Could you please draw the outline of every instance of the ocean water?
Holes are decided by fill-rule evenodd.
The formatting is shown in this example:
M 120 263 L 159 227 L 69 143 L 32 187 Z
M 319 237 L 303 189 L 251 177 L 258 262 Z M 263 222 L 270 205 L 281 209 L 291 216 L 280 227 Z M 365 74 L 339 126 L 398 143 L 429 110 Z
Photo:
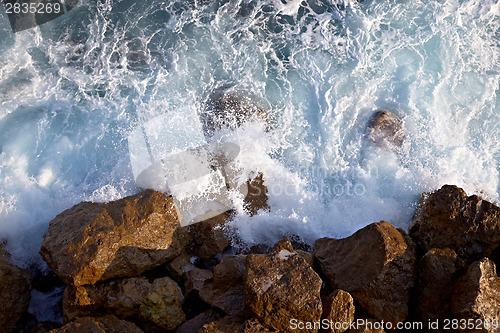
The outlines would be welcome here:
M 305 0 L 197 0 L 177 1 L 85 0 L 68 14 L 34 29 L 12 34 L 6 15 L 0 10 L 0 236 L 8 240 L 8 248 L 19 265 L 43 264 L 37 253 L 50 220 L 62 211 L 84 200 L 104 202 L 137 193 L 129 156 L 127 137 L 139 124 L 169 111 L 189 107 L 200 115 L 210 95 L 222 86 L 249 93 L 262 103 L 273 120 L 269 132 L 259 123 L 247 124 L 233 132 L 218 133 L 219 137 L 239 144 L 241 151 L 236 161 L 247 175 L 260 170 L 268 187 L 270 209 L 250 218 L 243 213 L 241 198 L 234 198 L 238 215 L 229 227 L 246 244 L 275 242 L 284 234 L 294 234 L 311 243 L 320 236 L 343 237 L 374 221 L 385 220 L 407 229 L 421 193 L 453 183 L 500 205 L 500 4 L 494 0 L 367 0 L 363 1 Z M 364 133 L 370 114 L 379 109 L 388 109 L 403 119 L 407 137 L 399 154 L 371 145 Z

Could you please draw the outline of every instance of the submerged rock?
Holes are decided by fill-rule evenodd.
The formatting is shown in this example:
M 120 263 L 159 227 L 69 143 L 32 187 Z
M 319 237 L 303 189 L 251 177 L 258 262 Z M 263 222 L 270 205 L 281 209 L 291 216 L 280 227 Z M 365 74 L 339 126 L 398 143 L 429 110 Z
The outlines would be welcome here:
M 361 229 L 348 238 L 338 239 L 324 238 L 316 240 L 314 247 L 314 252 L 322 270 L 334 288 L 338 288 L 349 292 L 371 316 L 378 320 L 383 320 L 394 324 L 404 321 L 408 314 L 408 303 L 410 296 L 410 290 L 414 285 L 416 277 L 416 261 L 415 246 L 409 237 L 402 234 L 388 222 L 373 223 Z
M 409 229 L 409 233 L 420 247 L 427 251 L 433 248 L 449 248 L 453 250 L 464 260 L 468 263 L 489 256 L 500 244 L 500 208 L 474 195 L 468 197 L 463 189 L 445 184 L 442 188 L 429 195 L 423 195 L 421 203 L 414 216 L 413 221 Z
M 460 269 L 464 266 L 463 262 L 452 249 L 438 249 L 434 248 L 427 252 L 421 259 L 419 263 L 419 277 L 415 294 L 415 310 L 417 318 L 421 321 L 426 323 L 430 321 L 435 322 L 437 319 L 440 324 L 441 330 L 445 319 L 452 318 L 451 309 L 451 300 L 453 293 L 454 285 L 459 276 Z
M 0 326 L 3 332 L 7 333 L 13 331 L 17 322 L 27 310 L 30 298 L 30 289 L 31 291 L 30 277 L 29 273 L 17 267 L 10 262 L 10 256 L 0 246 L 0 307 L 3 311 L 0 311 Z
M 97 333 L 144 333 L 141 329 L 131 322 L 119 319 L 112 315 L 108 315 L 101 317 L 84 317 L 76 319 L 76 321 L 69 323 L 58 329 L 51 330 L 50 333 L 90 333 L 88 332 Z
M 245 278 L 245 308 L 248 314 L 256 318 L 266 326 L 282 331 L 289 331 L 291 320 L 296 320 L 300 322 L 316 322 L 321 319 L 322 307 L 320 292 L 322 284 L 322 280 L 306 261 L 295 252 L 289 240 L 286 238 L 276 244 L 272 252 L 266 255 L 248 255 L 246 262 L 247 268 Z M 317 328 L 310 328 L 302 331 L 317 332 Z
M 465 274 L 459 279 L 455 285 L 454 292 L 451 305 L 453 314 L 455 319 L 473 320 L 477 329 L 458 329 L 462 332 L 499 332 L 498 324 L 500 323 L 500 277 L 498 277 L 495 264 L 487 258 L 485 258 L 471 264 Z M 488 329 L 486 323 L 490 324 Z
M 162 193 L 150 190 L 146 190 L 138 194 L 108 203 L 95 203 L 83 202 L 65 211 L 52 220 L 41 247 L 40 253 L 42 257 L 58 276 L 68 284 L 76 286 L 95 283 L 114 278 L 122 278 L 135 276 L 160 265 L 178 256 L 185 242 L 185 230 L 180 228 L 178 213 L 173 199 Z
M 266 122 L 269 116 L 262 106 L 257 102 L 256 98 L 247 93 L 241 92 L 224 90 L 216 92 L 210 97 L 202 117 L 202 122 L 205 133 L 210 136 L 216 131 L 222 129 L 234 129 L 241 126 L 243 123 L 251 121 L 261 121 Z
M 403 142 L 405 134 L 403 123 L 394 113 L 388 111 L 382 110 L 374 113 L 370 119 L 368 124 L 367 131 L 368 138 L 377 145 L 383 147 L 388 147 L 393 150 L 396 148 L 401 146 Z

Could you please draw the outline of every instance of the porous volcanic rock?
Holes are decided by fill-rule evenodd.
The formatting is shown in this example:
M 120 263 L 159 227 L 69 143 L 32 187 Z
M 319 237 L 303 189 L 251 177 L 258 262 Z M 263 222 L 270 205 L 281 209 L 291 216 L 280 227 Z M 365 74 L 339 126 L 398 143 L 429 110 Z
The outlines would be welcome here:
M 349 293 L 340 289 L 337 289 L 323 299 L 323 309 L 322 320 L 327 320 L 329 323 L 329 327 L 323 329 L 323 333 L 339 333 L 347 331 L 350 327 L 350 323 L 354 321 L 354 313 L 355 311 L 354 300 Z
M 88 332 L 97 333 L 144 333 L 141 329 L 131 322 L 119 319 L 112 315 L 108 315 L 101 317 L 83 317 L 76 319 L 76 321 L 69 323 L 60 328 L 51 330 L 50 333 L 90 333 Z
M 460 332 L 499 332 L 498 324 L 494 329 L 493 323 L 500 323 L 500 278 L 497 274 L 495 264 L 487 258 L 483 258 L 482 260 L 474 262 L 470 265 L 465 274 L 459 278 L 455 285 L 454 292 L 451 305 L 454 318 L 468 320 L 473 319 L 475 324 L 475 329 L 462 329 L 459 327 Z M 492 324 L 488 330 L 485 323 Z M 477 322 L 484 323 L 478 326 Z
M 467 263 L 489 256 L 500 243 L 500 208 L 474 195 L 468 197 L 463 189 L 450 185 L 444 185 L 442 188 L 429 195 L 424 195 L 414 217 L 408 232 L 418 245 L 426 251 L 432 248 L 449 248 L 453 250 Z
M 245 265 L 246 255 L 226 255 L 220 263 L 215 267 L 214 271 L 213 278 L 206 280 L 199 291 L 199 295 L 201 299 L 209 304 L 222 310 L 226 313 L 232 315 L 242 314 L 244 307 L 244 288 L 243 284 L 244 280 Z
M 396 148 L 402 145 L 405 134 L 403 123 L 394 113 L 384 110 L 380 110 L 373 114 L 369 121 L 367 130 L 368 138 L 379 146 L 388 147 L 392 149 Z
M 67 283 L 75 286 L 93 284 L 113 278 L 122 278 L 136 276 L 148 270 L 158 266 L 179 255 L 184 244 L 185 234 L 180 226 L 177 209 L 172 198 L 162 193 L 150 190 L 146 190 L 138 194 L 108 203 L 95 203 L 83 202 L 65 211 L 52 220 L 44 239 L 40 253 L 43 258 L 59 277 Z
M 30 277 L 28 273 L 17 267 L 10 262 L 10 255 L 0 247 L 0 308 L 2 309 L 0 312 L 0 326 L 3 332 L 11 332 L 15 327 L 16 323 L 27 310 L 30 298 L 30 292 L 31 288 L 30 281 Z
M 175 329 L 177 327 L 186 321 L 185 315 L 182 309 L 183 296 L 180 288 L 175 281 L 168 277 L 163 277 L 153 281 L 152 291 L 147 295 L 140 307 L 140 316 L 147 332 L 161 332 Z
M 289 239 L 286 238 L 276 244 L 272 251 L 266 255 L 248 255 L 246 262 L 247 269 L 245 276 L 245 308 L 247 313 L 257 319 L 266 326 L 281 331 L 289 331 L 291 320 L 295 319 L 299 322 L 316 322 L 321 319 L 322 307 L 320 292 L 322 284 L 322 280 L 306 261 L 295 252 Z M 302 330 L 312 332 L 317 332 L 317 328 Z
M 371 316 L 378 320 L 383 320 L 394 324 L 404 321 L 408 314 L 408 303 L 410 295 L 410 289 L 414 286 L 416 278 L 416 261 L 415 246 L 411 240 L 406 234 L 402 234 L 388 222 L 373 223 L 359 230 L 351 236 L 343 239 L 320 238 L 314 243 L 314 253 L 323 272 L 334 288 L 342 289 L 350 293 Z
M 430 321 L 434 322 L 437 320 L 440 325 L 444 324 L 444 319 L 448 319 L 452 318 L 451 309 L 451 300 L 453 293 L 454 285 L 458 278 L 460 271 L 463 267 L 464 263 L 452 249 L 439 249 L 435 248 L 430 250 L 420 259 L 419 266 L 419 277 L 415 294 L 415 310 L 417 318 L 422 322 L 428 323 Z

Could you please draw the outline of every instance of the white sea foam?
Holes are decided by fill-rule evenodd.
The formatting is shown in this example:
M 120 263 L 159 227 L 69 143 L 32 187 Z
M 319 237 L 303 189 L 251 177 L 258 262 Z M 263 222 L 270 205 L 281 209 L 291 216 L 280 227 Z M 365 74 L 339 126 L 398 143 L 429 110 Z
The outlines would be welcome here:
M 244 169 L 244 177 L 261 170 L 268 186 L 271 209 L 252 217 L 245 216 L 241 197 L 234 197 L 239 214 L 231 225 L 247 243 L 273 243 L 284 234 L 295 234 L 309 242 L 320 236 L 343 237 L 374 221 L 387 220 L 400 227 L 408 227 L 419 195 L 449 182 L 500 204 L 499 162 L 500 150 L 499 61 L 500 57 L 499 6 L 494 0 L 368 1 L 257 1 L 241 0 L 181 2 L 105 0 L 97 7 L 89 0 L 57 20 L 38 28 L 11 35 L 6 17 L 0 17 L 0 31 L 5 38 L 0 41 L 0 234 L 10 239 L 9 248 L 20 265 L 41 261 L 36 254 L 49 221 L 60 212 L 83 200 L 110 201 L 136 192 L 126 139 L 137 124 L 187 104 L 201 112 L 208 97 L 216 89 L 227 86 L 246 91 L 265 101 L 275 124 L 269 133 L 260 124 L 249 124 L 231 133 L 219 133 L 214 140 L 224 137 L 238 144 L 241 150 L 236 162 Z M 373 111 L 386 108 L 401 116 L 408 134 L 400 156 L 370 145 L 364 138 L 365 125 Z

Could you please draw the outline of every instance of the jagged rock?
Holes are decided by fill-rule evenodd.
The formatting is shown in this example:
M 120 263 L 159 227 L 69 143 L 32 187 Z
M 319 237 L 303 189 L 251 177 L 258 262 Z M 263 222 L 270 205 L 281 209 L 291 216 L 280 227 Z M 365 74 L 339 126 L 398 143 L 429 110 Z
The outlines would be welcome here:
M 199 333 L 267 333 L 271 331 L 254 319 L 250 319 L 245 321 L 242 317 L 236 316 L 227 316 L 219 320 L 203 325 L 203 327 L 196 332 Z
M 138 194 L 108 203 L 95 203 L 83 202 L 63 212 L 51 221 L 49 229 L 44 238 L 40 254 L 47 263 L 65 282 L 76 286 L 88 284 L 93 284 L 113 278 L 122 278 L 135 276 L 160 265 L 178 256 L 184 244 L 185 230 L 179 227 L 178 213 L 173 200 L 161 192 L 147 190 Z
M 65 290 L 63 297 L 63 317 L 65 322 L 69 322 L 78 317 L 89 316 L 98 316 L 107 312 L 116 316 L 121 319 L 136 321 L 139 317 L 139 308 L 145 298 L 152 290 L 152 286 L 146 278 L 142 277 L 137 277 L 107 282 L 96 285 L 74 286 L 68 285 Z
M 167 264 L 166 267 L 167 270 L 170 274 L 177 282 L 181 282 L 183 280 L 184 274 L 195 267 L 191 262 L 191 257 L 185 253 L 183 253 Z
M 183 296 L 180 288 L 175 281 L 168 277 L 163 277 L 153 281 L 152 291 L 147 295 L 140 307 L 140 316 L 147 332 L 162 332 L 166 330 L 173 330 L 187 320 L 182 309 Z
M 459 278 L 455 285 L 454 292 L 451 305 L 454 318 L 468 320 L 473 319 L 475 324 L 479 322 L 492 324 L 488 330 L 485 325 L 481 325 L 481 329 L 458 329 L 462 332 L 498 332 L 498 326 L 494 328 L 493 323 L 500 323 L 500 277 L 497 276 L 495 264 L 487 258 L 483 258 L 482 260 L 474 262 L 470 265 L 465 274 Z
M 380 326 L 381 322 L 378 322 L 373 319 L 369 318 L 363 318 L 362 320 L 357 322 L 359 324 L 354 327 L 356 328 L 349 329 L 348 333 L 385 333 L 385 330 Z
M 101 317 L 84 317 L 76 319 L 76 321 L 69 323 L 58 329 L 51 330 L 50 333 L 90 333 L 88 332 L 97 333 L 125 333 L 123 332 L 132 333 L 143 333 L 143 331 L 134 324 L 125 320 L 121 320 L 112 315 L 108 315 Z
M 388 147 L 393 150 L 402 145 L 405 134 L 403 123 L 394 113 L 388 111 L 382 110 L 374 113 L 369 121 L 367 130 L 368 138 L 377 145 L 384 147 Z
M 224 230 L 224 226 L 231 218 L 231 212 L 227 212 L 206 220 L 186 226 L 189 236 L 189 241 L 186 250 L 188 254 L 199 257 L 204 260 L 208 260 L 212 258 L 217 254 L 221 252 L 230 246 L 231 242 Z
M 221 319 L 223 317 L 219 313 L 211 309 L 210 309 L 187 321 L 178 327 L 175 332 L 178 333 L 192 333 L 197 331 L 201 329 L 204 325 Z
M 201 116 L 203 127 L 206 134 L 210 136 L 216 131 L 222 129 L 235 129 L 246 122 L 257 121 L 268 122 L 268 115 L 264 108 L 260 106 L 254 97 L 246 93 L 226 90 L 217 92 L 212 95 L 208 102 L 204 112 Z
M 355 310 L 354 301 L 350 294 L 340 289 L 337 289 L 323 299 L 323 311 L 322 320 L 328 320 L 329 323 L 333 323 L 333 325 L 329 324 L 329 328 L 323 329 L 324 333 L 338 333 L 347 331 L 350 327 L 350 323 L 354 321 L 354 314 Z
M 248 314 L 255 317 L 266 326 L 282 331 L 289 331 L 291 319 L 306 322 L 313 322 L 321 320 L 322 308 L 320 294 L 322 280 L 306 261 L 295 252 L 289 240 L 285 239 L 276 244 L 272 252 L 266 255 L 248 255 L 246 263 L 247 268 L 245 276 L 245 308 Z M 304 331 L 317 332 L 317 328 Z
M 0 327 L 2 328 L 2 332 L 11 332 L 15 327 L 17 322 L 27 310 L 30 298 L 30 292 L 31 288 L 30 281 L 30 274 L 10 263 L 10 257 L 7 252 L 6 253 L 0 245 L 0 307 L 3 311 L 0 311 Z
M 242 313 L 244 309 L 244 286 L 243 288 L 246 255 L 226 255 L 220 263 L 215 267 L 214 271 L 213 278 L 207 280 L 203 283 L 203 287 L 199 291 L 199 295 L 201 299 L 209 304 L 222 310 L 226 313 L 232 315 L 236 315 Z
M 268 196 L 267 194 L 268 190 L 264 183 L 263 174 L 259 173 L 256 177 L 247 181 L 248 192 L 244 200 L 245 208 L 247 212 L 250 216 L 256 215 L 259 210 L 269 210 L 270 208 L 268 204 Z
M 314 252 L 324 274 L 329 280 L 333 287 L 349 292 L 371 316 L 378 320 L 388 321 L 394 324 L 404 321 L 408 314 L 408 303 L 410 295 L 410 290 L 414 285 L 416 277 L 416 263 L 415 246 L 408 236 L 402 234 L 389 223 L 384 221 L 377 223 L 373 223 L 359 230 L 350 237 L 342 239 L 321 238 L 315 241 Z
M 459 276 L 459 271 L 465 265 L 453 250 L 449 249 L 438 249 L 434 248 L 425 254 L 421 259 L 419 263 L 419 277 L 416 289 L 415 298 L 415 310 L 417 318 L 421 321 L 427 323 L 430 321 L 434 322 L 437 320 L 440 325 L 444 325 L 444 319 L 448 319 L 452 318 L 451 310 L 450 306 L 453 293 L 454 285 Z
M 212 279 L 214 274 L 209 270 L 197 268 L 193 268 L 193 269 L 185 273 L 185 294 L 187 294 L 194 290 L 198 291 L 202 290 L 205 281 Z
M 474 195 L 468 197 L 462 189 L 452 185 L 444 185 L 442 188 L 431 194 L 422 196 L 420 205 L 415 214 L 412 224 L 409 229 L 409 233 L 420 247 L 427 251 L 433 248 L 449 248 L 453 250 L 468 263 L 490 255 L 496 247 L 500 245 L 500 208 Z
M 315 261 L 315 257 L 314 254 L 303 250 L 297 249 L 296 251 L 298 255 L 304 259 L 310 266 L 314 268 Z

